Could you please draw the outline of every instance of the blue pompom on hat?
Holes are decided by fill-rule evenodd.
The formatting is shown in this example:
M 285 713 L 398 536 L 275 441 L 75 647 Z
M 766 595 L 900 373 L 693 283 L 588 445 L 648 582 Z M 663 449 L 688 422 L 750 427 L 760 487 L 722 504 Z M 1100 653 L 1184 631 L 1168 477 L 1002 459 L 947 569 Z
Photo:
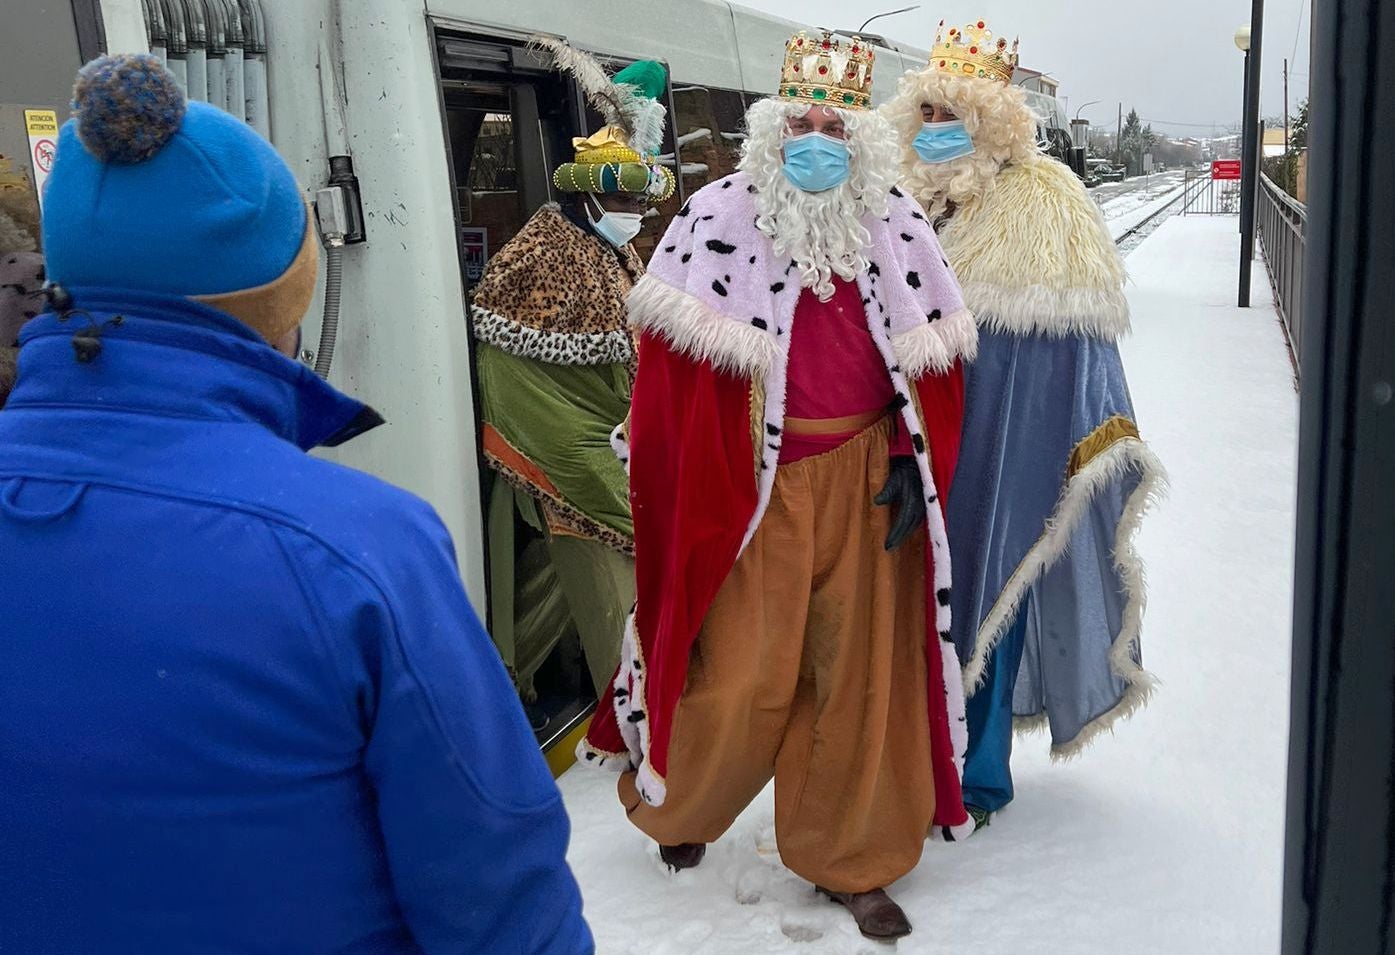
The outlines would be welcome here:
M 52 172 L 45 187 L 42 233 L 49 280 L 70 288 L 92 287 L 191 296 L 211 296 L 257 288 L 280 278 L 295 261 L 306 239 L 307 209 L 294 176 L 275 150 L 248 125 L 205 103 L 187 102 L 173 77 L 156 58 L 141 54 L 101 57 L 81 69 L 74 91 L 74 116 L 62 128 Z

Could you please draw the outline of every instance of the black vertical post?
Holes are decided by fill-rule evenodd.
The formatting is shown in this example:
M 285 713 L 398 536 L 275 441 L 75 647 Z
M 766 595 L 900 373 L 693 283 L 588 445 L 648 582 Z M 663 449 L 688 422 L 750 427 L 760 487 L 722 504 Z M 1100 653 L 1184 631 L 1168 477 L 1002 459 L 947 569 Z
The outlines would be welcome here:
M 1388 486 L 1395 469 L 1395 330 L 1389 318 L 1395 295 L 1395 232 L 1395 180 L 1389 173 L 1389 157 L 1395 153 L 1395 2 L 1391 0 L 1329 0 L 1313 13 L 1313 62 L 1326 65 L 1312 71 L 1309 206 L 1304 313 L 1311 321 L 1302 338 L 1302 380 L 1288 814 L 1284 884 L 1283 955 L 1351 955 L 1395 952 L 1395 589 L 1395 500 Z
M 1246 55 L 1246 80 L 1244 122 L 1242 142 L 1241 239 L 1241 253 L 1238 302 L 1240 307 L 1248 307 L 1250 303 L 1250 287 L 1254 248 L 1255 204 L 1258 179 L 1258 145 L 1256 141 L 1259 118 L 1262 54 L 1263 0 L 1252 0 L 1250 47 Z
M 1250 54 L 1248 48 L 1244 53 L 1243 74 L 1242 120 L 1240 150 L 1242 166 L 1242 189 L 1245 179 L 1246 159 L 1246 146 L 1248 139 L 1245 132 L 1244 119 L 1249 100 L 1250 78 Z M 1242 203 L 1242 213 L 1239 219 L 1239 230 L 1243 237 L 1244 229 L 1243 200 Z M 1243 292 L 1240 303 L 1243 308 L 1248 305 L 1247 292 Z M 1242 277 L 1241 289 L 1248 289 L 1249 285 L 1247 277 Z M 1241 265 L 1244 274 L 1247 266 Z
M 512 85 L 509 90 L 514 132 L 520 203 L 525 217 L 530 216 L 551 199 L 551 181 L 545 149 L 536 87 L 530 83 L 523 82 Z

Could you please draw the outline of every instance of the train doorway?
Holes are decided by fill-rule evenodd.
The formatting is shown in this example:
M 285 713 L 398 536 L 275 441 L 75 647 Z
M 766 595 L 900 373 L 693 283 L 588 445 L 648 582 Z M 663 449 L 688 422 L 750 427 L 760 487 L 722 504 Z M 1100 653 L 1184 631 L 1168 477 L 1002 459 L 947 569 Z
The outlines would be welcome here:
M 526 41 L 440 32 L 436 44 L 463 283 L 468 303 L 489 261 L 543 205 L 556 200 L 550 174 L 569 152 L 582 115 L 574 87 L 526 48 Z M 544 506 L 524 490 L 510 485 L 486 460 L 489 427 L 477 417 L 477 465 L 481 478 L 489 630 L 554 774 L 564 771 L 595 707 L 597 695 L 576 622 L 590 596 L 565 586 L 553 567 L 558 546 Z M 480 356 L 490 348 L 470 337 L 476 413 L 482 408 Z

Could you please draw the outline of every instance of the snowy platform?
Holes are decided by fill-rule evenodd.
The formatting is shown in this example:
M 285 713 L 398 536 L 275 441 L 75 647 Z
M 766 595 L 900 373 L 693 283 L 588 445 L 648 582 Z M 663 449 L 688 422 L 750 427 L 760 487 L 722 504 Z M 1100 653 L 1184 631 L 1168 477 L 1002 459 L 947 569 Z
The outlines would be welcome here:
M 1145 663 L 1164 684 L 1149 707 L 1072 763 L 1051 766 L 1043 738 L 1019 739 L 1014 760 L 1018 800 L 987 829 L 962 844 L 928 843 L 920 867 L 890 889 L 916 926 L 895 952 L 969 955 L 1090 953 L 1266 955 L 1278 951 L 1284 817 L 1297 400 L 1288 357 L 1260 262 L 1255 267 L 1254 309 L 1234 308 L 1239 238 L 1235 219 L 1173 217 L 1128 257 L 1135 333 L 1123 348 L 1141 429 L 1171 472 L 1172 493 L 1147 521 L 1139 542 L 1149 566 L 1151 599 L 1143 635 Z M 660 864 L 656 849 L 627 823 L 615 795 L 615 776 L 577 767 L 559 781 L 575 825 L 570 857 L 602 955 L 744 955 L 791 952 L 812 955 L 878 955 L 894 948 L 862 940 L 848 916 L 782 867 L 774 844 L 771 790 L 754 803 L 698 869 L 671 876 Z

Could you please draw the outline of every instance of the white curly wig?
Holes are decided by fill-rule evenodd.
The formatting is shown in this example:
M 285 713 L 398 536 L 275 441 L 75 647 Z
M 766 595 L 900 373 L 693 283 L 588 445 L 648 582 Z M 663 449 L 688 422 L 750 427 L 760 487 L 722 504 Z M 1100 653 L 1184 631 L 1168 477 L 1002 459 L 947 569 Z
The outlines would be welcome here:
M 932 219 L 944 212 L 950 202 L 961 205 L 987 194 L 1003 165 L 1021 162 L 1041 152 L 1037 142 L 1037 117 L 1027 103 L 1023 89 L 989 79 L 955 76 L 932 68 L 907 72 L 901 79 L 895 97 L 879 109 L 898 134 L 902 184 L 927 209 Z M 923 126 L 922 105 L 945 106 L 963 121 L 975 147 L 975 153 L 940 165 L 923 162 L 911 144 Z
M 872 239 L 862 221 L 865 216 L 885 217 L 888 213 L 889 194 L 898 176 L 896 133 L 886 119 L 874 111 L 832 109 L 844 121 L 850 156 L 850 176 L 844 183 L 826 191 L 811 194 L 796 187 L 783 174 L 783 149 L 788 119 L 805 115 L 812 108 L 809 104 L 769 98 L 753 104 L 746 114 L 747 135 L 738 168 L 749 175 L 756 189 L 757 228 L 771 238 L 777 255 L 790 257 L 799 269 L 803 287 L 810 288 L 825 302 L 833 295 L 833 275 L 850 281 L 869 267 L 864 251 Z

